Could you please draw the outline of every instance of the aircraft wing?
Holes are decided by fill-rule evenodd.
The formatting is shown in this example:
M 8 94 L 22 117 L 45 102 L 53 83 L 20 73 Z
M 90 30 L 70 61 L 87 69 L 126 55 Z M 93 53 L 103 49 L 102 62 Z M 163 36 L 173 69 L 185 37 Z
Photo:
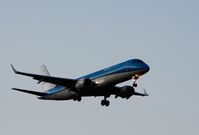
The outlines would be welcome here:
M 36 80 L 38 80 L 38 83 L 42 82 L 46 82 L 58 85 L 61 85 L 67 87 L 74 87 L 77 82 L 77 80 L 71 79 L 63 78 L 48 76 L 41 75 L 28 73 L 17 71 L 13 66 L 12 64 L 11 66 L 12 68 L 15 73 L 21 75 L 31 77 Z
M 14 90 L 26 93 L 39 96 L 45 96 L 49 94 L 46 93 L 33 91 L 22 89 L 16 88 L 12 88 L 12 90 Z
M 133 94 L 135 96 L 144 96 L 142 97 L 146 96 L 150 96 L 149 95 L 144 88 L 144 93 L 140 93 L 135 91 Z M 112 89 L 113 90 L 112 93 L 117 94 L 115 92 L 121 89 L 121 87 L 114 86 Z
M 144 93 L 141 93 L 135 92 L 134 95 L 139 96 L 149 96 L 149 95 L 144 89 Z

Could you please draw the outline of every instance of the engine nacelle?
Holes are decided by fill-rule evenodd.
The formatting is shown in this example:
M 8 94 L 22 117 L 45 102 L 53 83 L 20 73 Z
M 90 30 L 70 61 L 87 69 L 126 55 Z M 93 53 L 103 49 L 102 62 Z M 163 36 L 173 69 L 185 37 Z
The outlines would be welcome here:
M 93 84 L 92 80 L 88 79 L 82 79 L 77 82 L 75 88 L 76 86 L 76 90 L 77 88 L 80 92 L 80 90 L 84 90 L 89 89 L 92 85 Z
M 134 94 L 135 90 L 132 86 L 126 86 L 122 87 L 122 88 L 118 90 L 117 95 L 118 96 L 122 98 L 129 98 Z

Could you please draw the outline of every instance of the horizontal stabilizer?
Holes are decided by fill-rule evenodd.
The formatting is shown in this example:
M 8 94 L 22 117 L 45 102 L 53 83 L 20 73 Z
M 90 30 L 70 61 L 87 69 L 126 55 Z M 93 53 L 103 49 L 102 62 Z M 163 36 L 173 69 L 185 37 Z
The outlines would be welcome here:
M 12 90 L 14 90 L 26 93 L 39 96 L 45 96 L 49 94 L 46 93 L 39 92 L 27 90 L 15 88 L 12 88 Z

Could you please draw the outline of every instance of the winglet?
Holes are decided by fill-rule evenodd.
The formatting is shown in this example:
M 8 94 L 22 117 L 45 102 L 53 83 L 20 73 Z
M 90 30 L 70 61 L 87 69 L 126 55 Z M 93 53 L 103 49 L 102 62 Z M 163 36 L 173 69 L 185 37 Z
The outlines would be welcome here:
M 149 96 L 149 95 L 144 88 L 144 96 Z
M 16 70 L 12 64 L 11 65 L 12 70 L 16 73 L 14 74 L 18 74 L 20 72 Z

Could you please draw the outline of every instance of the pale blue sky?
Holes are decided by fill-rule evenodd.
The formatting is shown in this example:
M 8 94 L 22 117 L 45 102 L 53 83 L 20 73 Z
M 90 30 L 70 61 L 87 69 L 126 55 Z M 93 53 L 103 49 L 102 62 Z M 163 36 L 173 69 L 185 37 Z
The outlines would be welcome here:
M 1 84 L 0 105 L 0 134 L 11 135 L 15 134 L 26 135 L 44 134 L 47 135 L 62 134 L 85 135 L 94 135 L 111 134 L 118 135 L 122 134 L 153 135 L 159 134 L 164 135 L 198 135 L 199 115 L 199 106 L 198 75 L 199 64 L 198 60 L 199 56 L 199 2 L 195 0 L 169 0 L 165 1 L 157 0 L 102 0 L 98 1 L 92 0 L 86 0 L 82 1 L 78 0 L 65 1 L 39 0 L 30 1 L 24 0 L 0 0 L 0 58 L 1 62 L 0 79 Z M 133 97 L 129 100 L 110 98 L 111 104 L 109 108 L 103 107 L 100 104 L 101 98 L 85 98 L 80 104 L 72 101 L 57 102 L 49 101 L 40 101 L 33 96 L 9 90 L 11 87 L 15 87 L 31 89 L 41 91 L 41 87 L 33 80 L 29 78 L 14 75 L 8 64 L 13 63 L 18 69 L 29 72 L 39 73 L 39 65 L 46 64 L 53 75 L 70 78 L 76 78 L 80 76 L 97 70 L 132 58 L 140 58 L 150 65 L 151 71 L 140 79 L 137 91 L 142 91 L 143 87 L 147 89 L 150 95 L 149 97 Z M 121 85 L 131 85 L 130 81 Z

